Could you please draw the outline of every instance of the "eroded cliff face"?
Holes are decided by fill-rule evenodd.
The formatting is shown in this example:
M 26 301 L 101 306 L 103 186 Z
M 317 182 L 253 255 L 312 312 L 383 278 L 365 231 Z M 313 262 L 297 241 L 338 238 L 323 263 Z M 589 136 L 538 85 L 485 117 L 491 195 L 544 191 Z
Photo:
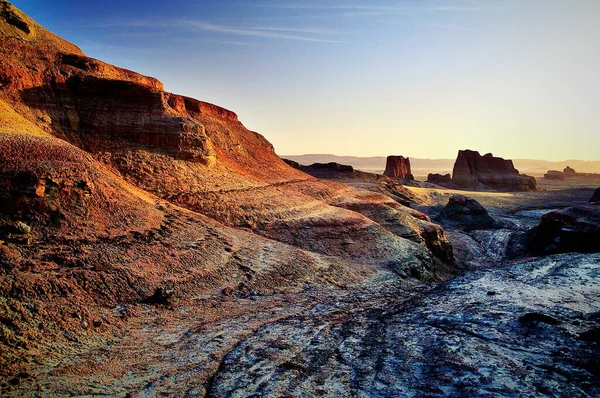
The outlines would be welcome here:
M 21 21 L 26 30 L 12 25 L 5 20 L 2 30 L 6 45 L 0 49 L 3 61 L 0 67 L 3 84 L 1 95 L 8 108 L 43 133 L 67 142 L 84 151 L 132 185 L 168 201 L 205 215 L 231 226 L 248 228 L 264 236 L 325 254 L 330 249 L 351 260 L 357 255 L 335 239 L 323 247 L 323 231 L 318 225 L 325 223 L 335 238 L 342 232 L 351 234 L 357 240 L 367 240 L 375 243 L 363 248 L 359 257 L 375 264 L 388 263 L 408 250 L 402 236 L 382 237 L 390 232 L 380 228 L 373 220 L 346 209 L 330 206 L 344 196 L 376 207 L 385 204 L 389 197 L 372 195 L 365 200 L 355 189 L 338 184 L 321 182 L 285 164 L 275 153 L 271 144 L 259 134 L 247 130 L 239 121 L 235 113 L 208 103 L 166 92 L 158 80 L 87 57 L 76 47 L 46 31 L 26 16 L 4 1 L 2 8 Z M 433 245 L 431 234 L 419 228 L 410 232 L 420 237 L 417 241 L 424 250 Z M 427 250 L 420 255 L 427 270 L 422 275 L 430 275 L 435 266 Z M 410 166 L 406 158 L 399 165 L 403 177 L 410 177 Z M 287 232 L 281 233 L 282 225 Z
M 495 157 L 490 153 L 481 156 L 478 151 L 464 150 L 460 150 L 454 165 L 452 176 L 452 182 L 461 188 L 470 189 L 477 188 L 482 186 L 501 191 L 530 191 L 536 189 L 536 183 L 535 178 L 519 174 L 518 170 L 514 167 L 512 160 Z
M 275 156 L 272 146 L 259 134 L 248 132 L 238 120 L 235 113 L 211 104 L 165 92 L 162 83 L 155 79 L 87 57 L 78 48 L 51 34 L 4 1 L 2 7 L 4 14 L 20 20 L 27 29 L 21 29 L 3 20 L 3 45 L 0 51 L 0 77 L 3 99 L 14 109 L 43 130 L 94 154 L 139 148 L 212 167 L 220 160 L 221 170 L 233 164 L 244 166 L 258 162 L 264 167 L 269 165 L 273 175 L 282 174 L 289 178 L 295 174 Z M 269 177 L 267 173 L 258 172 L 256 178 Z

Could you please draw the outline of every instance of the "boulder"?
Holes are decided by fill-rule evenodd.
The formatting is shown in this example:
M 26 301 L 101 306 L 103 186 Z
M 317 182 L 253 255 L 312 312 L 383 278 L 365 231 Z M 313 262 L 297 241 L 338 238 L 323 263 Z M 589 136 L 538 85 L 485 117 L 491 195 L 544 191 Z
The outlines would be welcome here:
M 427 178 L 427 182 L 437 184 L 446 184 L 451 182 L 451 176 L 449 173 L 442 175 L 443 174 L 433 173 L 429 173 Z
M 563 170 L 563 174 L 564 173 L 568 175 L 575 175 L 576 173 L 576 171 L 572 168 L 570 166 L 566 166 Z
M 460 150 L 454 165 L 452 176 L 452 181 L 459 187 L 465 189 L 479 188 L 482 186 L 501 191 L 531 191 L 536 189 L 536 182 L 534 177 L 519 174 L 519 172 L 514 166 L 512 160 L 508 160 L 498 157 L 494 157 L 491 153 L 481 156 L 478 151 L 466 150 Z
M 395 156 L 391 155 L 387 157 L 385 170 L 383 174 L 386 176 L 393 178 L 397 178 L 410 180 L 414 180 L 411 170 L 410 162 L 409 157 L 405 158 L 402 156 Z
M 583 252 L 587 253 L 600 252 L 600 207 L 596 204 L 586 204 L 577 206 L 569 207 L 551 212 L 543 215 L 540 223 L 529 232 L 529 246 L 532 251 L 542 254 L 574 252 Z
M 598 188 L 594 193 L 590 199 L 589 202 L 592 203 L 600 203 L 600 188 Z
M 500 224 L 490 216 L 488 212 L 480 203 L 473 199 L 462 195 L 453 195 L 449 200 L 447 204 L 435 219 L 443 225 L 467 231 L 483 229 L 494 229 L 501 228 Z

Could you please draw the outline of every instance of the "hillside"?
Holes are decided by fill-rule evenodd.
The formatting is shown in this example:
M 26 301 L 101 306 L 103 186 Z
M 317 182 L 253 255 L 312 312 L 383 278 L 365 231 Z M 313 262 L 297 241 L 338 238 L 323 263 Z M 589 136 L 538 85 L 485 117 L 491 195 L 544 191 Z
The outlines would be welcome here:
M 265 295 L 302 289 L 308 284 L 343 287 L 362 282 L 382 272 L 394 272 L 400 277 L 432 281 L 444 279 L 461 269 L 453 262 L 452 249 L 441 227 L 430 222 L 429 217 L 406 206 L 407 189 L 390 180 L 370 182 L 353 186 L 316 179 L 283 163 L 265 137 L 244 127 L 235 113 L 215 105 L 167 92 L 159 80 L 85 56 L 80 49 L 46 30 L 7 2 L 0 1 L 0 165 L 0 318 L 1 374 L 19 384 L 14 375 L 28 375 L 31 360 L 51 359 L 104 339 L 115 338 L 134 321 L 143 304 L 166 304 L 206 297 Z
M 120 397 L 343 396 L 596 396 L 600 395 L 598 334 L 600 306 L 598 236 L 599 207 L 588 203 L 595 189 L 551 181 L 555 188 L 528 192 L 457 191 L 427 184 L 408 187 L 391 178 L 334 163 L 306 167 L 282 161 L 266 138 L 246 128 L 232 110 L 167 91 L 159 80 L 88 57 L 78 47 L 52 34 L 6 1 L 0 0 L 0 349 L 0 396 L 116 396 Z

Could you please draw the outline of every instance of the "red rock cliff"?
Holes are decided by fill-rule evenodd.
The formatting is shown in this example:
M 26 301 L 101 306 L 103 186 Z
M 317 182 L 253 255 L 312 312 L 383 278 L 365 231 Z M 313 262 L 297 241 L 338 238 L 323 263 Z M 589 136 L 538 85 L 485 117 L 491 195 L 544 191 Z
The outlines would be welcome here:
M 247 130 L 239 121 L 235 113 L 215 105 L 166 92 L 161 82 L 156 79 L 85 56 L 80 49 L 49 32 L 5 1 L 0 1 L 2 46 L 0 46 L 0 102 L 43 131 L 69 142 L 126 172 L 125 167 L 133 166 L 129 160 L 120 159 L 126 151 L 139 150 L 176 160 L 181 159 L 197 163 L 214 171 L 221 179 L 234 171 L 243 171 L 244 178 L 261 182 L 304 177 L 302 173 L 290 168 L 276 156 L 271 144 L 259 134 Z M 215 181 L 214 176 L 204 173 L 197 177 L 210 185 Z M 174 166 L 165 164 L 164 168 L 171 170 Z M 162 158 L 163 163 L 171 162 Z

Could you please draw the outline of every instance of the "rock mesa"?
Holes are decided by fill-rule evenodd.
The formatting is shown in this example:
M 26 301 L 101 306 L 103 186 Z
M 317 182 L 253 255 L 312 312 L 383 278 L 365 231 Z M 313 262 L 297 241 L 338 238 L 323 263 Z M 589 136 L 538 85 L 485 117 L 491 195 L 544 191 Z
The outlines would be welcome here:
M 536 189 L 536 182 L 534 177 L 523 175 L 514 167 L 512 160 L 495 157 L 490 153 L 482 156 L 477 151 L 467 150 L 460 150 L 454 165 L 452 176 L 452 182 L 462 189 L 470 189 L 486 187 L 500 191 L 531 191 Z
M 395 156 L 391 155 L 387 157 L 385 170 L 383 174 L 388 177 L 404 179 L 410 180 L 414 180 L 411 170 L 410 161 L 408 157 L 406 159 L 402 156 Z
M 448 173 L 443 175 L 438 173 L 429 173 L 427 178 L 427 182 L 437 184 L 446 184 L 450 183 L 452 179 L 450 174 Z

